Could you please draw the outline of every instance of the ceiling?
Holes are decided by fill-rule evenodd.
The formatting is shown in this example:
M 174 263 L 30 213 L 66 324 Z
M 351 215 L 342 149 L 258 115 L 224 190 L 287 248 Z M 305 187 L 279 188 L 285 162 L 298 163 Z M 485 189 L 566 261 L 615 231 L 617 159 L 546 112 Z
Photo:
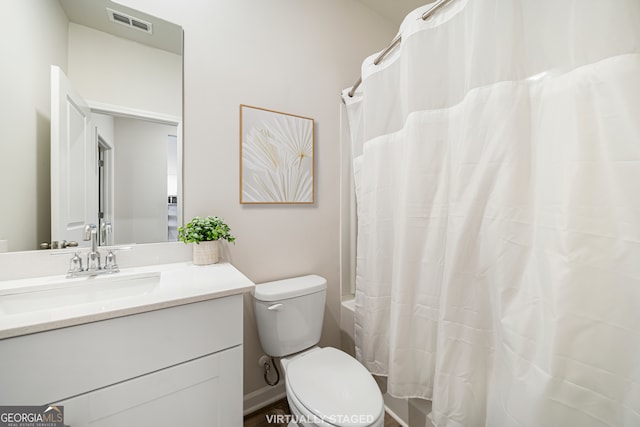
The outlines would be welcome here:
M 434 2 L 436 0 L 359 0 L 359 1 L 378 13 L 389 20 L 395 27 L 399 27 L 406 15 L 410 12 L 421 6 Z

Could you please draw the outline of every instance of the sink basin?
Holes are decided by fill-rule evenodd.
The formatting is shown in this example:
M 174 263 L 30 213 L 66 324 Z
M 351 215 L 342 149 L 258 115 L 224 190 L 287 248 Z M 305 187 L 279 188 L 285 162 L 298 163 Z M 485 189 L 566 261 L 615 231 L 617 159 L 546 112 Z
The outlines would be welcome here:
M 111 275 L 99 276 L 76 279 L 63 279 L 34 286 L 5 290 L 0 291 L 0 313 L 9 314 L 21 314 L 95 303 L 106 303 L 115 300 L 149 294 L 160 282 L 160 272 L 146 272 L 136 274 L 122 275 L 118 273 Z

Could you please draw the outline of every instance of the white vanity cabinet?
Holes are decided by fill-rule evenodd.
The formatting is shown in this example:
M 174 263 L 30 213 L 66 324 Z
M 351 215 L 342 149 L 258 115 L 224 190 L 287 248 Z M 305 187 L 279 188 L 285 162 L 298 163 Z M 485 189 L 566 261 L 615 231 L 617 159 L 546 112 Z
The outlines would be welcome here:
M 242 426 L 242 293 L 219 298 L 181 305 L 89 323 L 0 340 L 0 402 L 4 405 L 37 405 L 53 403 L 64 405 L 65 425 L 76 426 L 220 426 L 229 427 Z

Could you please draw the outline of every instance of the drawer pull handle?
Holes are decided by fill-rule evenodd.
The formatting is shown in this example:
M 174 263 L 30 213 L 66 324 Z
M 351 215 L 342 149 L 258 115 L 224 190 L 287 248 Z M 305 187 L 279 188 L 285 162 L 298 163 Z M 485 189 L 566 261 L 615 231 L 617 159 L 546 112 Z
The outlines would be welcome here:
M 283 309 L 284 305 L 280 303 L 276 304 L 275 304 L 268 307 L 267 309 L 271 311 L 280 311 Z

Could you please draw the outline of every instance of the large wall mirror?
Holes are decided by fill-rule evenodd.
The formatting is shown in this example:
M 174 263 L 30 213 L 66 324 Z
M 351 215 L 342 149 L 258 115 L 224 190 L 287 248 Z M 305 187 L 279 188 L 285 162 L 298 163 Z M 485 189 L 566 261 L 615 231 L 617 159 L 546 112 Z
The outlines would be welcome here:
M 10 0 L 3 5 L 6 14 L 13 18 L 1 29 L 0 54 L 4 58 L 1 83 L 3 96 L 0 121 L 3 134 L 0 146 L 0 251 L 37 250 L 45 243 L 75 240 L 82 246 L 81 231 L 86 223 L 93 223 L 112 233 L 103 236 L 103 244 L 149 243 L 175 240 L 182 213 L 182 27 L 108 0 Z

